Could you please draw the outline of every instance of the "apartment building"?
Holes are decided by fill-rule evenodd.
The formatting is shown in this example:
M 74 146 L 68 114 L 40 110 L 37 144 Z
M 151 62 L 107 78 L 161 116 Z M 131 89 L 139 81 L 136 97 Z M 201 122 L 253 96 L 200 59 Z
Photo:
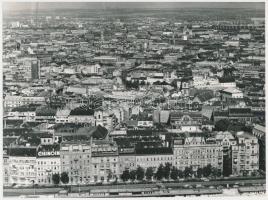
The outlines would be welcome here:
M 156 171 L 160 164 L 166 165 L 164 164 L 167 163 L 173 164 L 173 152 L 172 148 L 164 147 L 157 147 L 155 148 L 148 148 L 136 149 L 136 164 L 137 168 L 139 166 L 145 169 L 145 170 L 150 167 L 151 167 Z
M 36 183 L 36 147 L 14 147 L 7 149 L 7 150 L 9 157 L 9 183 L 10 185 L 14 184 L 23 185 L 31 185 Z
M 59 144 L 54 144 L 56 145 L 39 145 L 37 149 L 36 168 L 37 169 L 36 173 L 37 177 L 36 179 L 38 184 L 41 185 L 48 185 L 53 184 L 52 175 L 55 174 L 61 174 L 61 168 L 60 151 L 59 153 L 60 148 Z
M 173 150 L 174 148 L 174 164 L 178 169 L 183 170 L 187 167 L 193 166 L 192 167 L 195 172 L 198 168 L 203 168 L 209 164 L 213 167 L 217 168 L 218 170 L 222 171 L 223 159 L 222 146 L 216 143 L 215 139 L 206 139 L 200 134 L 190 134 L 189 136 L 174 139 Z
M 92 149 L 92 164 L 91 162 L 92 177 L 91 182 L 109 182 L 110 180 L 114 180 L 119 177 L 119 164 L 118 147 L 116 143 L 112 141 L 106 140 L 97 140 L 92 143 L 91 151 Z
M 236 134 L 237 144 L 233 146 L 232 147 L 232 173 L 235 175 L 250 175 L 255 171 L 259 169 L 259 148 L 258 139 L 254 136 L 248 133 L 244 132 L 239 132 Z
M 91 178 L 91 147 L 90 142 L 71 141 L 69 142 L 65 142 L 61 143 L 60 150 L 60 152 L 61 172 L 65 172 L 68 173 L 69 179 L 69 183 L 72 184 L 82 184 L 89 183 L 89 182 Z

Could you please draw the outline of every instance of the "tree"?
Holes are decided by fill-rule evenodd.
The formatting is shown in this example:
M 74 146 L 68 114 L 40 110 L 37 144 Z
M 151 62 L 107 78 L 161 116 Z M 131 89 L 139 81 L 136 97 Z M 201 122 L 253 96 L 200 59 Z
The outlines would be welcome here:
M 203 169 L 202 168 L 198 168 L 197 171 L 197 177 L 200 178 L 202 177 L 203 173 Z
M 129 177 L 133 182 L 136 178 L 136 170 L 132 170 L 131 172 L 130 170 Z
M 184 171 L 184 177 L 186 178 L 190 177 L 193 173 L 192 167 L 186 167 Z
M 182 170 L 178 170 L 178 176 L 179 178 L 183 178 L 184 176 L 184 172 Z
M 145 175 L 147 180 L 151 180 L 153 176 L 153 173 L 154 171 L 152 167 L 148 167 L 150 168 L 147 168 Z
M 217 177 L 221 177 L 222 175 L 222 171 L 220 170 L 218 170 L 217 175 Z
M 125 183 L 128 179 L 129 181 L 130 175 L 129 170 L 125 169 L 127 170 L 124 170 L 121 176 L 121 178 Z
M 207 166 L 203 168 L 203 174 L 206 178 L 207 177 L 211 175 L 212 167 L 209 163 Z
M 62 172 L 60 178 L 61 182 L 65 184 L 67 184 L 69 182 L 69 178 L 68 173 L 64 172 Z
M 163 178 L 164 174 L 164 168 L 163 164 L 160 164 L 155 175 L 155 176 L 157 180 L 161 180 Z
M 171 170 L 171 171 L 170 175 L 171 179 L 176 180 L 178 179 L 178 174 L 179 176 L 178 171 L 178 169 L 177 168 L 173 166 Z
M 108 183 L 112 178 L 112 173 L 110 169 L 107 177 Z
M 217 177 L 218 175 L 218 169 L 214 167 L 212 167 L 211 172 L 211 173 L 213 177 Z
M 60 175 L 58 174 L 53 174 L 52 176 L 52 180 L 55 185 L 58 185 L 60 181 Z
M 165 179 L 169 179 L 171 168 L 171 164 L 169 163 L 165 163 L 164 172 L 164 177 Z
M 137 177 L 137 180 L 143 180 L 144 178 L 145 172 L 144 174 L 144 169 L 143 168 L 139 166 L 137 169 L 136 173 Z
M 218 131 L 227 131 L 230 124 L 229 120 L 225 119 L 224 119 L 217 121 L 215 124 L 215 130 Z
M 257 171 L 255 169 L 251 174 L 251 176 L 255 176 L 253 177 L 257 176 Z
M 243 172 L 243 176 L 248 176 L 249 175 L 248 171 L 244 170 Z

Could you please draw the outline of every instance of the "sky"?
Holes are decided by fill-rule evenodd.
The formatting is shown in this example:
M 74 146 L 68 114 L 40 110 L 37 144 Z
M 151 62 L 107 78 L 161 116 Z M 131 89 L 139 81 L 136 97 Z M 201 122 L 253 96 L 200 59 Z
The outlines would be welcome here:
M 121 9 L 129 8 L 146 9 L 157 9 L 182 8 L 243 8 L 260 9 L 264 9 L 264 3 L 256 3 L 258 2 L 249 3 L 241 2 L 243 3 L 231 2 L 190 2 L 132 2 L 118 2 L 114 3 L 110 2 L 74 2 L 76 3 L 68 2 L 43 2 L 38 5 L 39 10 L 52 10 L 50 11 L 61 9 L 116 9 L 114 8 Z M 36 2 L 3 2 L 3 11 L 6 12 L 15 11 L 19 11 L 34 10 L 36 6 Z

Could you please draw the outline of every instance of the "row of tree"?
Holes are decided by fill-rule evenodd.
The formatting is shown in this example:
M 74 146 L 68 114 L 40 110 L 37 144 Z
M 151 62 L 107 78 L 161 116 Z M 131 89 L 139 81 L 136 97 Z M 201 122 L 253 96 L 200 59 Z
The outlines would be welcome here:
M 178 168 L 174 166 L 173 166 L 169 163 L 164 164 L 166 165 L 160 164 L 156 171 L 151 167 L 150 167 L 145 170 L 141 167 L 140 166 L 135 170 L 133 170 L 129 171 L 128 169 L 124 170 L 121 176 L 121 178 L 124 182 L 130 180 L 132 181 L 137 180 L 144 180 L 145 177 L 149 182 L 153 178 L 158 180 L 167 179 L 171 179 L 176 180 L 179 178 L 185 178 L 194 177 L 199 178 L 212 176 L 214 177 L 218 177 L 222 175 L 222 172 L 216 168 L 211 166 L 210 164 L 202 168 L 198 168 L 197 171 L 193 171 L 192 165 L 191 167 L 187 167 L 183 170 L 176 169 Z
M 171 163 L 165 163 L 165 165 L 161 164 L 160 164 L 155 173 L 154 167 L 150 167 L 145 170 L 141 167 L 140 166 L 135 170 L 131 170 L 125 169 L 121 175 L 121 179 L 125 182 L 129 180 L 133 181 L 137 180 L 142 181 L 145 177 L 149 182 L 153 178 L 158 180 L 167 179 L 171 179 L 176 180 L 179 178 L 184 178 L 197 177 L 195 178 L 207 177 L 211 176 L 218 177 L 222 175 L 221 171 L 216 168 L 211 166 L 210 164 L 202 168 L 198 168 L 197 171 L 193 171 L 192 165 L 191 167 L 187 167 L 183 170 L 179 170 L 174 166 L 172 167 Z M 60 173 L 62 174 L 53 174 L 52 176 L 52 180 L 55 185 L 59 185 L 60 181 L 64 184 L 70 183 L 69 182 L 69 177 L 67 173 L 65 172 Z M 107 176 L 111 179 L 111 173 Z
M 69 182 L 69 177 L 67 173 L 65 172 L 60 173 L 62 174 L 53 174 L 52 176 L 52 180 L 55 185 L 57 185 L 61 182 L 60 181 L 64 184 L 70 183 Z

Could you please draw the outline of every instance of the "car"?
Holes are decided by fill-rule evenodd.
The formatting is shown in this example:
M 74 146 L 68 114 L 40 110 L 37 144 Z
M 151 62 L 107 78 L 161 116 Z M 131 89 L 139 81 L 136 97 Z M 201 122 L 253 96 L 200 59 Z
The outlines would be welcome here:
M 239 188 L 239 185 L 235 185 L 237 184 L 233 185 L 233 188 Z
M 241 186 L 244 186 L 245 184 L 246 183 L 242 182 L 238 184 Z
M 13 186 L 13 188 L 19 188 L 23 186 L 20 185 L 17 185 Z
M 221 185 L 220 185 L 216 188 L 219 189 L 223 189 L 225 187 Z

